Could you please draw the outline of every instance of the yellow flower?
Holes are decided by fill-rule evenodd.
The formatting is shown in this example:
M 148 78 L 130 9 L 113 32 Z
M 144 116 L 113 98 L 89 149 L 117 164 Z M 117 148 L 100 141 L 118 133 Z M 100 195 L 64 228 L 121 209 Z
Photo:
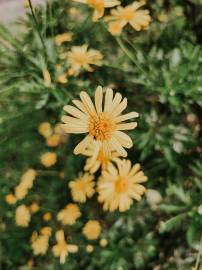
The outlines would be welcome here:
M 61 140 L 61 138 L 59 134 L 52 134 L 51 136 L 46 139 L 46 144 L 50 147 L 56 147 L 60 144 Z
M 49 71 L 46 69 L 45 69 L 41 72 L 43 73 L 43 77 L 45 85 L 49 86 L 51 83 L 51 77 Z
M 57 157 L 55 153 L 51 152 L 46 152 L 48 153 L 44 153 L 41 157 L 41 161 L 42 165 L 46 166 L 44 167 L 49 167 L 53 166 L 56 162 L 57 161 Z
M 62 230 L 60 230 L 56 232 L 56 238 L 57 244 L 53 246 L 52 250 L 55 257 L 60 257 L 60 263 L 63 264 L 65 263 L 66 258 L 68 255 L 68 253 L 76 253 L 78 251 L 78 247 L 77 245 L 67 244 L 65 240 L 64 231 Z
M 21 205 L 17 207 L 15 214 L 15 220 L 17 225 L 20 226 L 24 227 L 28 227 L 29 223 L 31 219 L 30 213 L 28 207 L 25 205 Z
M 37 173 L 34 169 L 29 169 L 21 176 L 21 180 L 20 184 L 23 188 L 27 189 L 31 189 L 33 187 L 33 183 L 36 177 Z
M 81 46 L 74 46 L 72 47 L 70 52 L 67 53 L 67 59 L 70 64 L 71 68 L 69 69 L 71 70 L 70 74 L 75 75 L 77 75 L 80 71 L 82 68 L 90 72 L 94 71 L 92 70 L 94 69 L 90 66 L 93 65 L 101 66 L 102 64 L 103 55 L 97 50 L 91 49 L 88 50 L 88 45 L 85 44 Z
M 50 221 L 52 218 L 52 214 L 50 212 L 46 212 L 43 216 L 43 220 L 46 221 Z
M 57 45 L 61 45 L 62 43 L 71 41 L 72 40 L 72 36 L 73 34 L 69 32 L 66 32 L 68 33 L 58 34 L 55 38 L 55 42 Z
M 164 12 L 160 13 L 157 17 L 157 18 L 160 22 L 164 23 L 168 22 L 168 15 L 165 13 Z
M 140 166 L 141 165 L 137 164 L 131 167 L 131 162 L 128 160 L 122 160 L 117 163 L 118 170 L 114 165 L 110 164 L 107 170 L 102 172 L 102 175 L 98 182 L 98 194 L 99 192 L 98 201 L 105 204 L 103 206 L 104 210 L 113 211 L 117 209 L 121 212 L 128 210 L 133 202 L 133 198 L 139 201 L 146 190 L 140 183 L 147 181 L 147 178 L 141 170 L 140 172 Z
M 68 72 L 66 72 L 61 74 L 60 74 L 57 79 L 57 83 L 58 82 L 62 84 L 64 84 L 68 82 L 67 76 L 68 78 Z
M 101 247 L 106 247 L 108 244 L 108 240 L 104 238 L 102 239 L 101 239 L 99 243 Z
M 86 200 L 87 198 L 91 198 L 95 192 L 94 187 L 95 183 L 93 182 L 94 176 L 87 173 L 86 173 L 82 175 L 81 175 L 76 179 L 75 180 L 70 182 L 69 184 L 70 190 L 71 188 L 71 193 L 74 201 L 83 203 L 87 201 Z
M 65 132 L 78 134 L 81 133 L 88 133 L 86 137 L 78 144 L 74 150 L 74 154 L 80 154 L 84 152 L 88 145 L 92 144 L 95 139 L 96 143 L 94 150 L 96 155 L 102 147 L 105 156 L 109 155 L 110 151 L 116 151 L 121 156 L 127 156 L 127 153 L 124 148 L 131 148 L 133 144 L 131 138 L 122 131 L 127 130 L 131 130 L 138 126 L 136 122 L 127 123 L 126 120 L 136 117 L 138 117 L 138 113 L 132 112 L 123 115 L 121 114 L 127 106 L 127 100 L 125 97 L 122 101 L 122 96 L 120 93 L 116 93 L 113 98 L 113 89 L 107 88 L 105 96 L 104 109 L 103 106 L 103 90 L 101 86 L 98 86 L 95 93 L 95 106 L 87 93 L 83 91 L 80 94 L 81 101 L 79 100 L 73 100 L 73 102 L 78 108 L 68 105 L 64 106 L 64 110 L 72 116 L 63 116 L 62 120 L 65 124 L 62 125 Z
M 85 224 L 85 225 L 83 229 L 83 233 L 87 239 L 92 240 L 94 240 L 98 238 L 101 232 L 101 226 L 99 222 L 95 220 L 91 220 L 89 221 Z
M 74 0 L 74 1 L 86 4 L 92 8 L 94 9 L 93 17 L 93 21 L 96 21 L 104 15 L 104 12 L 105 8 L 110 8 L 120 4 L 120 1 L 116 0 Z
M 119 156 L 119 154 L 118 153 L 114 151 L 107 153 L 109 155 L 104 154 L 104 152 L 102 148 L 98 151 L 100 152 L 95 152 L 96 142 L 94 141 L 89 145 L 88 145 L 86 149 L 82 154 L 89 157 L 88 159 L 87 157 L 86 163 L 84 169 L 92 174 L 93 174 L 101 167 L 102 170 L 105 170 L 112 161 L 116 161 Z
M 86 247 L 86 251 L 89 253 L 92 253 L 94 249 L 95 248 L 91 245 L 87 245 Z
M 32 214 L 33 214 L 39 211 L 40 207 L 39 207 L 38 203 L 34 202 L 30 205 L 29 209 Z
M 47 226 L 42 228 L 41 227 L 40 233 L 43 235 L 49 236 L 50 237 L 52 233 L 52 228 Z
M 118 21 L 113 22 L 109 23 L 108 31 L 113 35 L 116 36 L 120 35 L 122 31 L 122 24 Z
M 151 18 L 149 14 L 149 10 L 139 10 L 140 7 L 144 5 L 144 3 L 139 2 L 135 1 L 130 5 L 123 7 L 120 6 L 115 9 L 111 9 L 111 15 L 106 17 L 105 18 L 106 21 L 110 21 L 109 26 L 109 30 L 112 34 L 116 34 L 117 35 L 121 33 L 120 28 L 121 27 L 122 28 L 128 24 L 130 24 L 136 31 L 145 30 L 149 25 L 151 21 Z M 115 22 L 117 23 L 115 26 Z
M 43 122 L 39 125 L 38 130 L 39 134 L 43 136 L 44 138 L 48 138 L 50 135 L 51 137 L 52 131 L 53 133 L 50 123 L 46 122 Z
M 15 196 L 14 195 L 10 193 L 11 194 L 7 194 L 5 197 L 5 201 L 9 204 L 11 205 L 16 203 L 16 201 L 17 201 Z
M 75 204 L 68 204 L 65 208 L 58 213 L 57 218 L 63 225 L 73 225 L 76 221 L 81 215 L 81 213 L 79 207 Z
M 15 187 L 15 196 L 17 200 L 21 200 L 26 197 L 26 196 L 28 193 L 28 189 L 23 187 L 20 183 L 19 185 Z
M 36 255 L 43 255 L 47 252 L 49 245 L 49 236 L 47 235 L 41 235 L 37 236 L 37 234 L 34 238 L 36 239 L 32 239 L 32 243 L 31 245 L 35 256 Z

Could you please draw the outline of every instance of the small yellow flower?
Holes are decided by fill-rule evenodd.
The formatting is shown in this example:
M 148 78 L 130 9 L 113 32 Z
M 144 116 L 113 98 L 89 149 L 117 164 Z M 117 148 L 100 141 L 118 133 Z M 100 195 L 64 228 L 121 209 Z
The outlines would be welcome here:
M 113 151 L 106 154 L 104 154 L 104 152 L 102 148 L 98 151 L 100 152 L 95 151 L 96 146 L 96 142 L 94 141 L 92 141 L 94 142 L 87 146 L 86 150 L 82 153 L 83 155 L 88 156 L 84 169 L 92 174 L 93 174 L 101 167 L 102 170 L 106 170 L 109 164 L 114 161 L 115 163 L 119 155 L 117 152 Z
M 114 165 L 110 164 L 107 170 L 102 172 L 102 175 L 98 182 L 98 194 L 99 192 L 98 201 L 105 204 L 103 206 L 104 210 L 113 211 L 117 209 L 121 212 L 128 210 L 132 204 L 134 199 L 139 201 L 146 190 L 144 186 L 140 184 L 148 180 L 142 171 L 140 171 L 140 166 L 141 165 L 137 164 L 131 167 L 131 162 L 128 160 L 121 160 L 118 164 L 118 170 Z
M 45 69 L 41 72 L 43 73 L 43 77 L 45 85 L 49 86 L 51 83 L 51 76 L 48 70 L 46 69 Z
M 50 212 L 46 212 L 43 216 L 43 220 L 47 222 L 51 220 L 52 218 L 52 214 Z
M 92 220 L 88 221 L 85 225 L 83 229 L 83 231 L 82 231 L 86 238 L 90 240 L 94 240 L 98 238 L 101 232 L 101 226 L 99 222 L 95 220 Z
M 21 205 L 17 207 L 15 214 L 15 221 L 18 226 L 24 227 L 28 227 L 29 223 L 31 219 L 31 217 L 28 207 L 25 205 Z
M 47 235 L 40 235 L 33 237 L 36 239 L 32 239 L 32 244 L 31 244 L 33 251 L 34 255 L 42 255 L 46 254 L 47 251 L 49 246 L 49 236 Z
M 60 34 L 58 34 L 55 38 L 55 42 L 58 46 L 65 42 L 68 42 L 72 40 L 72 36 L 73 34 L 69 32 L 66 33 Z
M 87 198 L 91 198 L 95 192 L 94 188 L 95 184 L 93 181 L 94 177 L 94 176 L 87 173 L 86 173 L 82 175 L 81 175 L 76 179 L 75 180 L 70 182 L 69 185 L 73 199 L 76 202 L 78 202 L 85 203 Z
M 41 229 L 40 231 L 41 235 L 45 235 L 50 237 L 52 233 L 52 228 L 47 226 L 42 228 Z
M 51 152 L 46 152 L 48 153 L 44 153 L 41 157 L 40 159 L 43 166 L 47 167 L 51 167 L 51 166 L 55 165 L 56 161 L 57 161 L 57 157 L 55 153 Z
M 94 23 L 96 21 L 104 15 L 104 12 L 105 8 L 110 8 L 120 4 L 120 1 L 116 0 L 75 0 L 73 1 L 79 2 L 85 4 L 86 4 L 90 7 L 94 9 L 93 18 Z
M 38 128 L 38 130 L 39 134 L 43 136 L 44 138 L 48 138 L 50 135 L 51 137 L 51 135 L 53 131 L 51 126 L 50 123 L 46 122 L 44 122 L 40 124 Z
M 15 196 L 14 195 L 10 193 L 11 194 L 7 194 L 5 197 L 5 201 L 9 204 L 11 205 L 16 203 L 16 201 L 17 201 Z
M 33 187 L 33 183 L 36 177 L 37 173 L 34 169 L 29 169 L 21 176 L 21 180 L 20 184 L 23 188 L 27 189 L 31 189 Z
M 92 253 L 94 249 L 95 248 L 91 245 L 87 245 L 86 247 L 86 251 L 89 253 Z
M 92 70 L 94 69 L 90 66 L 93 65 L 101 66 L 102 64 L 103 55 L 97 50 L 91 49 L 88 50 L 88 45 L 85 44 L 81 46 L 74 46 L 70 49 L 72 50 L 67 53 L 67 59 L 70 64 L 71 68 L 70 68 L 72 76 L 73 75 L 78 75 L 82 68 L 90 72 L 94 71 Z
M 102 86 L 98 86 L 95 93 L 95 106 L 88 94 L 84 91 L 80 93 L 81 100 L 72 100 L 76 107 L 70 105 L 64 106 L 64 110 L 72 116 L 63 116 L 62 120 L 65 124 L 61 125 L 66 133 L 72 133 L 76 134 L 83 133 L 87 133 L 87 136 L 78 144 L 74 150 L 74 154 L 82 154 L 89 144 L 90 145 L 95 139 L 96 145 L 94 150 L 97 154 L 102 147 L 105 156 L 109 155 L 110 151 L 116 151 L 121 156 L 127 156 L 127 151 L 123 148 L 132 148 L 133 143 L 130 137 L 122 131 L 129 130 L 133 130 L 137 125 L 136 121 L 129 123 L 125 121 L 139 116 L 137 112 L 132 112 L 122 115 L 122 112 L 127 108 L 127 100 L 125 97 L 122 101 L 122 96 L 119 92 L 114 95 L 112 88 L 107 88 L 104 102 L 104 98 Z
M 39 207 L 38 203 L 34 202 L 30 205 L 29 209 L 31 214 L 32 213 L 33 214 L 39 211 L 40 207 Z
M 21 200 L 25 198 L 26 197 L 28 193 L 28 189 L 23 187 L 23 186 L 19 184 L 19 185 L 15 187 L 15 196 L 17 200 Z
M 57 79 L 57 83 L 58 82 L 62 84 L 64 84 L 68 82 L 68 74 L 69 76 L 68 72 L 66 72 L 61 74 L 60 74 Z
M 56 238 L 57 244 L 53 246 L 52 250 L 55 257 L 60 257 L 60 263 L 63 264 L 64 264 L 68 255 L 68 253 L 76 253 L 78 251 L 78 247 L 77 245 L 67 244 L 67 242 L 65 240 L 64 231 L 62 230 L 60 230 L 56 232 Z
M 118 28 L 122 28 L 128 24 L 130 24 L 134 29 L 134 30 L 138 31 L 147 29 L 151 21 L 151 18 L 149 14 L 149 10 L 139 10 L 140 7 L 144 5 L 144 3 L 135 1 L 130 5 L 123 7 L 120 6 L 115 9 L 111 9 L 111 15 L 106 17 L 105 16 L 105 20 L 110 22 L 109 25 L 109 30 L 113 35 L 113 33 L 117 35 L 121 33 L 120 29 Z M 119 23 L 119 24 L 115 25 L 114 22 Z M 116 27 L 118 30 L 115 30 Z
M 118 22 L 116 21 L 114 22 L 109 23 L 108 31 L 113 35 L 115 36 L 119 36 L 121 34 L 122 30 L 122 25 L 118 20 Z
M 157 18 L 160 22 L 165 23 L 168 21 L 168 15 L 165 13 L 164 12 L 160 13 L 157 17 Z
M 104 238 L 100 240 L 99 243 L 101 247 L 106 247 L 108 244 L 108 240 Z
M 61 138 L 59 134 L 52 134 L 51 136 L 46 139 L 46 144 L 50 147 L 56 147 L 60 144 L 61 140 Z
M 75 204 L 68 204 L 67 206 L 58 213 L 57 218 L 63 225 L 73 225 L 76 221 L 81 215 L 81 213 L 79 207 Z

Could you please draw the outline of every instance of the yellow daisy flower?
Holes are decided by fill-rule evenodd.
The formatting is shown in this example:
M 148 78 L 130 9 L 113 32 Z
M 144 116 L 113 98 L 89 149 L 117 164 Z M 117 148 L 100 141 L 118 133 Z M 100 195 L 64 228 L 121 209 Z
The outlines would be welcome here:
M 41 157 L 40 159 L 43 166 L 47 167 L 51 167 L 51 166 L 55 165 L 56 161 L 57 161 L 57 157 L 55 153 L 51 152 L 46 152 L 48 153 L 44 153 Z
M 104 238 L 102 239 L 100 239 L 99 243 L 101 247 L 106 247 L 108 244 L 108 240 Z
M 103 90 L 101 86 L 98 86 L 95 93 L 95 106 L 87 93 L 83 91 L 80 94 L 81 101 L 79 100 L 72 100 L 76 107 L 69 105 L 64 106 L 64 110 L 72 116 L 63 116 L 62 120 L 65 124 L 61 125 L 66 133 L 73 133 L 77 134 L 82 133 L 88 133 L 86 137 L 78 144 L 74 150 L 74 154 L 80 154 L 84 152 L 88 145 L 96 141 L 95 150 L 95 157 L 102 147 L 105 156 L 109 155 L 110 151 L 116 151 L 121 156 L 127 156 L 127 151 L 123 148 L 131 148 L 133 144 L 131 138 L 122 131 L 127 130 L 131 130 L 138 126 L 136 122 L 127 123 L 126 120 L 133 118 L 138 117 L 138 112 L 132 112 L 123 115 L 121 114 L 127 106 L 127 100 L 125 97 L 122 101 L 122 96 L 120 93 L 116 93 L 113 98 L 113 90 L 109 88 L 106 90 L 104 106 L 103 105 Z
M 71 67 L 70 68 L 69 74 L 73 75 L 77 75 L 81 70 L 82 69 L 84 69 L 90 72 L 94 71 L 92 70 L 94 69 L 90 66 L 93 65 L 101 66 L 102 64 L 103 55 L 97 50 L 93 49 L 89 49 L 88 51 L 88 45 L 85 44 L 81 46 L 74 46 L 70 49 L 72 50 L 67 53 L 67 59 L 70 64 Z
M 116 0 L 75 0 L 73 1 L 79 2 L 85 4 L 86 4 L 90 7 L 94 9 L 93 18 L 91 19 L 95 22 L 104 15 L 104 12 L 105 8 L 110 8 L 116 6 L 120 4 L 120 1 Z
M 92 174 L 93 174 L 101 167 L 102 170 L 105 170 L 112 161 L 116 161 L 119 156 L 119 155 L 117 152 L 113 151 L 108 153 L 108 155 L 105 155 L 103 150 L 102 148 L 98 151 L 100 152 L 95 152 L 96 143 L 94 140 L 93 143 L 87 146 L 86 150 L 82 153 L 83 155 L 88 156 L 84 169 Z
M 15 187 L 15 196 L 17 200 L 21 200 L 25 198 L 26 197 L 28 193 L 28 189 L 23 187 L 23 186 L 19 184 L 19 185 Z
M 52 218 L 52 214 L 50 212 L 46 212 L 43 216 L 43 220 L 47 222 L 51 220 Z
M 92 245 L 87 245 L 86 248 L 86 252 L 91 253 L 93 252 L 94 248 Z
M 135 1 L 130 5 L 123 7 L 120 6 L 115 9 L 111 9 L 111 15 L 106 17 L 105 18 L 106 21 L 110 21 L 108 30 L 113 34 L 117 35 L 121 33 L 120 28 L 122 28 L 128 24 L 130 24 L 134 29 L 134 30 L 138 31 L 147 29 L 151 21 L 151 17 L 149 14 L 149 10 L 139 10 L 140 7 L 144 5 L 144 3 L 142 2 Z
M 60 263 L 63 264 L 64 264 L 68 255 L 68 253 L 76 253 L 78 251 L 78 247 L 77 245 L 67 244 L 67 242 L 65 240 L 64 231 L 62 230 L 60 230 L 56 232 L 56 238 L 57 244 L 53 246 L 52 250 L 55 257 L 60 257 Z
M 58 213 L 57 218 L 63 225 L 73 225 L 76 221 L 81 215 L 81 213 L 79 207 L 75 204 L 68 204 L 67 206 Z
M 38 237 L 37 233 L 33 238 L 32 236 L 32 241 L 31 246 L 33 250 L 34 255 L 42 255 L 46 254 L 47 251 L 49 246 L 49 236 L 47 235 L 39 235 Z
M 48 138 L 50 135 L 51 137 L 51 135 L 53 131 L 51 126 L 49 122 L 43 122 L 39 125 L 38 130 L 39 134 L 43 136 L 44 138 Z
M 5 197 L 5 201 L 9 204 L 11 205 L 16 203 L 16 201 L 17 201 L 15 196 L 14 195 L 10 193 L 11 194 L 7 194 Z
M 50 237 L 52 233 L 52 228 L 47 226 L 42 228 L 41 228 L 40 232 L 42 235 L 46 235 Z
M 76 179 L 75 180 L 70 182 L 69 185 L 73 199 L 76 202 L 78 202 L 85 203 L 87 198 L 91 198 L 95 192 L 94 188 L 95 184 L 93 181 L 94 180 L 94 176 L 87 173 L 86 173 L 82 175 L 81 175 Z
M 36 177 L 37 173 L 34 169 L 29 169 L 21 176 L 21 180 L 20 184 L 23 188 L 27 189 L 31 189 L 33 187 L 33 183 Z
M 60 144 L 61 140 L 61 136 L 58 134 L 53 134 L 46 139 L 46 144 L 50 147 L 56 147 Z
M 133 202 L 133 198 L 139 201 L 146 190 L 144 186 L 140 184 L 148 180 L 142 171 L 140 171 L 140 166 L 141 165 L 137 164 L 131 167 L 131 162 L 128 160 L 121 160 L 118 164 L 117 162 L 118 170 L 114 165 L 110 164 L 107 170 L 102 172 L 102 175 L 98 182 L 98 191 L 99 195 L 97 200 L 105 205 L 103 205 L 104 210 L 113 211 L 117 209 L 121 212 L 128 210 Z
M 28 227 L 29 223 L 31 219 L 31 217 L 28 207 L 25 205 L 21 205 L 17 207 L 15 214 L 15 221 L 18 226 L 24 227 Z
M 35 213 L 39 211 L 40 207 L 39 207 L 38 203 L 34 202 L 29 206 L 30 213 L 34 214 Z
M 68 42 L 72 40 L 72 38 L 73 34 L 69 32 L 65 32 L 67 33 L 59 34 L 55 37 L 55 42 L 58 46 L 65 42 Z
M 94 240 L 98 238 L 101 232 L 101 226 L 99 222 L 95 220 L 92 220 L 88 221 L 85 225 L 83 229 L 83 231 L 82 231 L 86 238 L 90 240 Z

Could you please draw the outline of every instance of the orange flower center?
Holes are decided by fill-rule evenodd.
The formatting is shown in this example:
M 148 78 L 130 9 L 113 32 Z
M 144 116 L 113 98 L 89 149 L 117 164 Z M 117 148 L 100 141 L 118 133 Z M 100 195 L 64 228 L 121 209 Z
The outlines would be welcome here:
M 115 129 L 115 125 L 114 123 L 108 114 L 104 113 L 100 113 L 98 116 L 92 117 L 90 118 L 89 125 L 89 134 L 98 140 L 102 141 L 110 139 L 113 131 Z
M 84 65 L 89 63 L 89 57 L 87 52 L 78 52 L 74 54 L 73 57 L 74 61 L 79 64 L 82 65 Z
M 128 187 L 128 182 L 127 180 L 123 178 L 118 178 L 120 179 L 116 180 L 115 187 L 115 189 L 117 193 L 122 193 L 126 191 Z
M 135 13 L 133 9 L 131 8 L 124 8 L 126 9 L 122 10 L 121 15 L 122 19 L 126 20 L 128 22 L 134 18 Z
M 93 7 L 94 8 L 99 10 L 104 8 L 104 1 L 102 0 L 88 0 L 87 2 L 89 6 Z

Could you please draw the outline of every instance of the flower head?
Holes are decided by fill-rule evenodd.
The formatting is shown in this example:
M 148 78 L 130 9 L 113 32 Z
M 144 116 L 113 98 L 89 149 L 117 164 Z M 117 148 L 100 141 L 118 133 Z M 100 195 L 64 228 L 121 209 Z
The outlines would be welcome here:
M 128 210 L 133 202 L 133 199 L 140 200 L 142 195 L 146 190 L 144 186 L 140 184 L 148 180 L 142 171 L 140 171 L 140 166 L 141 165 L 137 164 L 131 167 L 131 162 L 128 160 L 121 160 L 118 164 L 118 170 L 114 165 L 110 164 L 107 170 L 103 172 L 101 177 L 98 182 L 98 191 L 99 195 L 97 200 L 105 205 L 103 205 L 104 210 L 113 211 L 117 209 L 122 212 Z
M 52 214 L 50 212 L 46 212 L 43 216 L 43 220 L 47 222 L 51 220 L 52 218 Z
M 76 107 L 69 105 L 65 106 L 64 110 L 72 116 L 63 116 L 62 121 L 64 122 L 63 129 L 68 133 L 87 133 L 87 136 L 78 144 L 74 150 L 74 154 L 79 154 L 84 152 L 88 145 L 92 144 L 95 139 L 96 144 L 94 150 L 95 152 L 95 157 L 102 147 L 102 149 L 105 156 L 108 156 L 110 151 L 116 151 L 121 156 L 127 156 L 127 153 L 124 148 L 131 148 L 133 144 L 131 138 L 122 131 L 127 130 L 131 130 L 138 126 L 136 122 L 127 123 L 126 120 L 137 117 L 139 113 L 133 112 L 123 115 L 121 114 L 127 106 L 127 100 L 125 97 L 122 101 L 122 94 L 116 93 L 113 97 L 113 90 L 109 88 L 106 91 L 104 105 L 103 104 L 103 90 L 101 86 L 98 86 L 95 93 L 95 106 L 89 96 L 86 92 L 81 92 L 80 95 L 81 100 L 72 100 Z
M 69 185 L 73 199 L 75 202 L 79 202 L 83 203 L 87 201 L 85 200 L 92 197 L 95 191 L 94 188 L 95 183 L 93 182 L 94 176 L 87 173 L 86 173 L 82 175 L 81 175 L 76 179 L 75 180 L 70 182 Z
M 65 240 L 64 231 L 62 230 L 60 230 L 56 232 L 56 238 L 57 244 L 53 246 L 52 250 L 55 257 L 60 257 L 60 263 L 63 264 L 65 263 L 66 257 L 67 257 L 69 252 L 72 253 L 74 253 L 78 251 L 78 247 L 77 245 L 67 244 L 67 242 Z
M 67 33 L 59 34 L 55 37 L 55 42 L 57 45 L 61 45 L 62 43 L 71 41 L 72 40 L 72 36 L 73 34 L 68 32 Z
M 93 21 L 96 21 L 104 15 L 104 12 L 105 8 L 110 8 L 120 4 L 120 1 L 116 0 L 74 0 L 74 1 L 86 4 L 90 7 L 94 9 L 93 17 Z
M 48 153 L 44 153 L 41 157 L 41 161 L 42 165 L 46 166 L 44 167 L 49 167 L 53 166 L 56 162 L 57 161 L 57 157 L 55 153 L 51 152 L 46 152 Z
M 82 69 L 84 69 L 90 72 L 94 71 L 92 70 L 94 69 L 90 66 L 93 65 L 101 66 L 102 64 L 103 55 L 97 50 L 92 49 L 88 49 L 88 45 L 85 44 L 81 46 L 74 46 L 72 47 L 70 52 L 67 53 L 67 59 L 70 64 L 70 69 L 69 73 L 73 75 L 77 75 L 80 71 Z
M 61 136 L 58 134 L 52 134 L 51 136 L 46 139 L 46 144 L 50 147 L 56 147 L 60 144 L 61 140 Z
M 101 247 L 106 247 L 108 244 L 108 240 L 104 238 L 100 239 L 99 243 Z
M 88 253 L 92 253 L 94 249 L 95 248 L 91 245 L 87 245 L 86 248 L 86 252 Z
M 5 197 L 5 201 L 9 204 L 11 205 L 16 203 L 16 201 L 17 201 L 15 196 L 11 193 L 9 195 L 8 193 Z
M 38 203 L 34 202 L 30 205 L 29 209 L 31 214 L 32 213 L 33 214 L 39 211 L 40 207 L 39 207 Z
M 111 9 L 111 15 L 106 17 L 105 18 L 106 21 L 110 21 L 109 26 L 109 30 L 112 34 L 117 35 L 121 34 L 121 29 L 128 24 L 129 24 L 137 31 L 143 30 L 147 28 L 151 21 L 151 18 L 149 14 L 149 10 L 139 10 L 140 7 L 144 5 L 144 3 L 135 1 L 130 5 L 123 7 L 120 6 L 115 9 Z
M 29 223 L 31 219 L 30 213 L 28 207 L 25 205 L 21 205 L 17 207 L 15 214 L 15 220 L 17 225 L 23 227 L 28 227 Z
M 91 220 L 89 221 L 85 224 L 85 225 L 83 229 L 83 233 L 87 239 L 92 240 L 94 240 L 98 238 L 101 232 L 101 226 L 99 222 L 95 220 Z
M 68 204 L 67 206 L 58 213 L 57 218 L 63 225 L 73 225 L 76 221 L 81 215 L 81 213 L 79 207 L 75 204 Z
M 53 133 L 52 128 L 49 122 L 43 122 L 39 125 L 38 130 L 39 134 L 43 136 L 45 138 L 49 137 L 52 133 L 52 131 Z
M 20 184 L 23 188 L 27 189 L 31 189 L 33 185 L 33 183 L 36 177 L 37 173 L 34 169 L 29 169 L 21 176 L 21 180 Z
M 47 252 L 49 245 L 49 236 L 47 235 L 39 235 L 39 237 L 37 233 L 35 234 L 33 234 L 31 240 L 32 244 L 31 245 L 35 256 L 36 255 L 43 255 Z

